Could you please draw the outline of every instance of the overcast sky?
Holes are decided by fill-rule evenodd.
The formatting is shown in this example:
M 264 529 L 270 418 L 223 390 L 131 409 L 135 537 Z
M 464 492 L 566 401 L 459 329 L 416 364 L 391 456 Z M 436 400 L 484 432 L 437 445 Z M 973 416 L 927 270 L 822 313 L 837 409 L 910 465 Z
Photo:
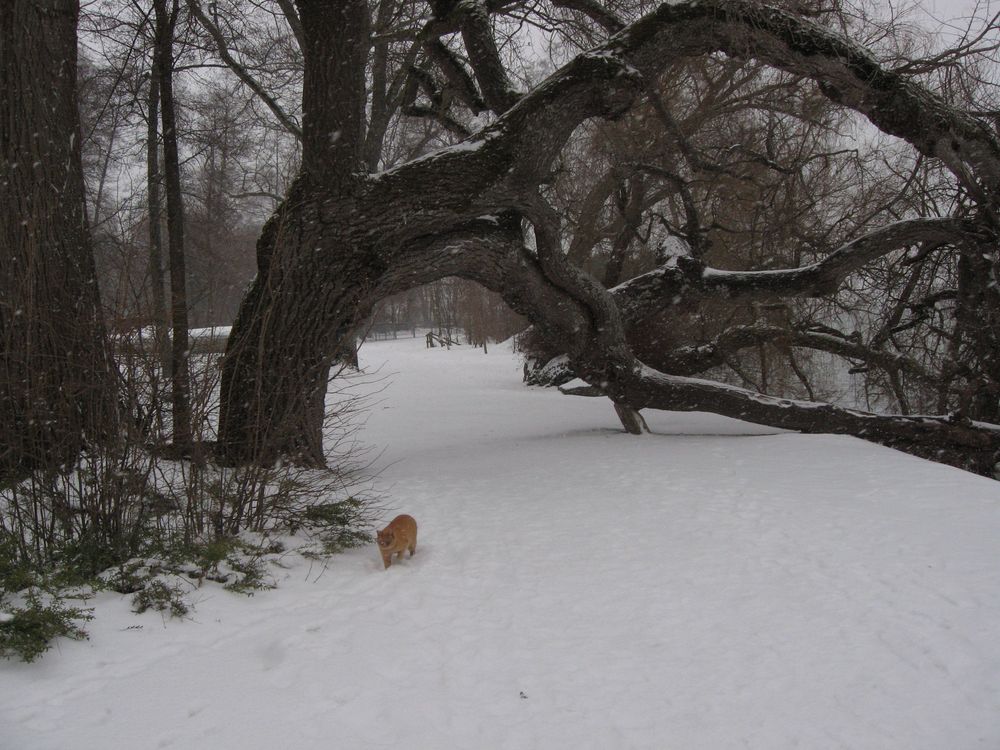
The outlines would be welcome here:
M 946 34 L 949 27 L 963 32 L 967 26 L 969 19 L 974 15 L 980 18 L 988 18 L 1000 8 L 1000 2 L 989 0 L 922 0 L 921 5 L 923 9 L 924 22 L 928 28 L 935 30 L 941 29 Z M 887 6 L 894 6 L 898 7 L 901 3 L 882 0 Z

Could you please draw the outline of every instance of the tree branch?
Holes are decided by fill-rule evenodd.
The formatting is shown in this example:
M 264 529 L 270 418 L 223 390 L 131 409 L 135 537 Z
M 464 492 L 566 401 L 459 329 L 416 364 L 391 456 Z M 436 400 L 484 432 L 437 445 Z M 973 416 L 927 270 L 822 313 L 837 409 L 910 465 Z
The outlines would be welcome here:
M 866 49 L 830 32 L 815 23 L 778 8 L 751 2 L 734 3 L 727 0 L 698 0 L 694 2 L 667 3 L 613 37 L 606 45 L 610 51 L 618 49 L 628 62 L 649 78 L 672 60 L 719 51 L 743 59 L 753 57 L 776 68 L 813 79 L 828 98 L 865 115 L 883 131 L 906 140 L 922 154 L 939 158 L 980 201 L 996 200 L 1000 194 L 1000 147 L 990 127 L 949 104 L 916 82 L 882 67 Z
M 551 0 L 554 6 L 577 11 L 585 15 L 602 27 L 610 34 L 618 33 L 625 25 L 622 20 L 603 5 L 595 0 Z
M 649 357 L 649 363 L 664 371 L 680 375 L 691 376 L 726 363 L 727 357 L 742 349 L 762 343 L 772 343 L 829 352 L 851 360 L 862 361 L 888 372 L 901 371 L 916 379 L 933 386 L 940 385 L 940 377 L 929 372 L 918 363 L 902 355 L 875 349 L 845 336 L 825 331 L 817 331 L 806 328 L 760 325 L 732 327 L 722 332 L 709 343 L 697 346 L 679 348 L 665 352 L 661 358 Z
M 982 240 L 982 227 L 969 220 L 944 218 L 940 219 L 919 219 L 894 223 L 849 242 L 819 262 L 799 268 L 768 271 L 726 271 L 710 268 L 691 258 L 675 258 L 671 264 L 631 279 L 612 290 L 617 301 L 629 318 L 638 320 L 663 309 L 663 305 L 720 294 L 727 299 L 784 296 L 815 297 L 833 293 L 849 274 L 877 258 L 907 246 L 924 242 L 959 245 Z
M 460 13 L 459 22 L 464 44 L 468 53 L 470 61 L 484 99 L 493 111 L 499 114 L 513 106 L 521 96 L 513 87 L 501 60 L 492 29 L 486 5 L 480 0 L 459 0 L 455 4 L 456 12 Z
M 297 139 L 301 141 L 302 137 L 302 129 L 294 119 L 288 115 L 284 111 L 274 98 L 270 96 L 260 83 L 249 74 L 244 66 L 239 63 L 232 55 L 225 39 L 220 30 L 204 12 L 197 0 L 186 0 L 189 9 L 206 31 L 213 39 L 220 57 L 232 71 L 271 111 L 282 126 Z
M 292 0 L 276 0 L 298 44 L 300 50 L 305 50 L 305 39 L 300 18 Z
M 810 433 L 848 434 L 905 449 L 929 457 L 949 443 L 953 452 L 962 449 L 968 451 L 970 461 L 975 457 L 995 461 L 1000 452 L 1000 426 L 969 422 L 945 417 L 877 415 L 823 403 L 799 401 L 762 395 L 751 391 L 709 381 L 668 375 L 644 367 L 635 377 L 622 384 L 620 392 L 624 400 L 637 408 L 653 408 L 682 411 L 706 411 L 762 424 Z
M 572 370 L 592 385 L 582 390 L 592 396 L 595 387 L 618 404 L 634 409 L 651 408 L 676 411 L 706 411 L 762 424 L 804 432 L 852 435 L 981 472 L 990 470 L 1000 456 L 1000 426 L 946 417 L 878 415 L 828 404 L 771 397 L 748 390 L 700 379 L 663 374 L 637 361 L 627 349 L 615 344 L 620 341 L 612 323 L 611 330 L 600 330 L 604 323 L 600 311 L 602 290 L 567 278 L 553 286 L 545 250 L 534 260 L 529 251 L 512 252 L 513 240 L 509 237 L 506 251 L 500 250 L 492 262 L 477 261 L 462 274 L 500 292 L 514 309 L 528 316 L 557 349 L 569 352 Z
M 429 59 L 435 63 L 450 85 L 455 94 L 474 114 L 478 114 L 487 108 L 472 79 L 462 64 L 447 46 L 437 38 L 432 38 L 424 43 L 424 49 Z

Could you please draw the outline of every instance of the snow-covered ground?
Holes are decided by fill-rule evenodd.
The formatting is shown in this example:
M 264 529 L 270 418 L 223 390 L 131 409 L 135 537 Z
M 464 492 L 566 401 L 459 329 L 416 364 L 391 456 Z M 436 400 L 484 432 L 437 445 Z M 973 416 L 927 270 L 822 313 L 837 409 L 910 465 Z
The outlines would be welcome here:
M 37 664 L 0 663 L 0 748 L 11 750 L 188 748 L 192 750 L 558 748 L 854 748 L 928 750 L 1000 747 L 1000 484 L 847 437 L 791 435 L 703 414 L 647 413 L 654 436 L 623 435 L 607 402 L 521 386 L 519 361 L 503 350 L 425 349 L 422 338 L 366 344 L 361 361 L 394 374 L 363 435 L 381 447 L 387 514 L 412 513 L 421 527 L 416 556 L 384 572 L 375 546 L 336 557 L 326 571 L 302 561 L 279 573 L 280 588 L 250 598 L 203 588 L 190 622 L 130 614 L 127 597 L 99 595 L 89 642 L 62 642 Z

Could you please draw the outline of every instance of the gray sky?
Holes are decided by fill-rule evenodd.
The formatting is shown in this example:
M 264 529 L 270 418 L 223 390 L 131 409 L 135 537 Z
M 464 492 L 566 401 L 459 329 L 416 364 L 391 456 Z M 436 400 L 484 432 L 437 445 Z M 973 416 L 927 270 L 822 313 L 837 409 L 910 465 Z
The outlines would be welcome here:
M 974 15 L 980 18 L 988 18 L 1000 9 L 1000 3 L 992 0 L 923 0 L 920 4 L 923 9 L 921 24 L 930 29 L 947 34 L 949 29 L 954 29 L 960 32 L 964 31 L 968 24 L 969 19 Z M 893 5 L 898 7 L 899 3 L 882 0 L 886 5 Z

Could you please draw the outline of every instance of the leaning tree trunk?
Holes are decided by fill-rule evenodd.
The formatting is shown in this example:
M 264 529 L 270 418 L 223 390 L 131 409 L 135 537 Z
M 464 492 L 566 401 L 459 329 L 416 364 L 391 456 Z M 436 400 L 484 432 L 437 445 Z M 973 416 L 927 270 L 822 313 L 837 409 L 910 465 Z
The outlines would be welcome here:
M 300 201 L 301 179 L 277 213 L 266 225 L 258 244 L 258 274 L 243 301 L 227 345 L 222 372 L 218 457 L 222 463 L 270 462 L 284 456 L 306 465 L 324 464 L 322 429 L 329 368 L 337 353 L 337 339 L 348 340 L 343 332 L 351 327 L 365 273 L 348 265 L 330 271 L 338 281 L 333 285 L 325 274 L 320 275 L 303 247 L 327 247 L 328 241 L 319 236 L 318 212 L 314 200 Z M 340 254 L 327 253 L 327 260 L 336 267 L 348 255 L 345 247 Z
M 0 350 L 0 423 L 3 427 L 3 441 L 0 445 L 0 477 L 21 477 L 34 470 L 72 460 L 88 440 L 98 438 L 113 429 L 115 410 L 108 354 L 105 348 L 94 263 L 85 213 L 76 89 L 77 59 L 76 27 L 78 8 L 77 0 L 6 0 L 0 4 Z
M 378 275 L 376 258 L 357 250 L 358 239 L 352 235 L 350 218 L 357 173 L 363 168 L 366 100 L 365 76 L 370 30 L 369 8 L 366 0 L 298 0 L 304 45 L 302 173 L 258 241 L 258 275 L 243 301 L 230 337 L 223 370 L 217 458 L 226 463 L 267 462 L 284 455 L 311 466 L 324 463 L 322 430 L 328 375 L 334 358 L 350 360 L 354 353 L 347 346 L 361 300 Z

